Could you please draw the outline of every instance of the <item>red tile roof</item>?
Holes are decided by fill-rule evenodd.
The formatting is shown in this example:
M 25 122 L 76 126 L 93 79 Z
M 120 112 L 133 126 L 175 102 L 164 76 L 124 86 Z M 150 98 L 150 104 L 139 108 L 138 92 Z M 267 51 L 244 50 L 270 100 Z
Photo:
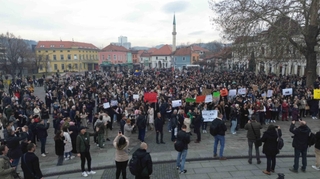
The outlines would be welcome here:
M 82 49 L 97 49 L 98 51 L 98 48 L 92 44 L 88 43 L 81 42 L 67 41 L 39 41 L 36 47 L 37 49 L 42 48 L 50 48 L 55 49 L 53 48 L 60 49 L 68 49 L 76 47 Z
M 124 52 L 128 52 L 129 50 L 122 46 L 119 46 L 111 44 L 102 49 L 102 51 L 113 51 Z
M 209 50 L 196 45 L 192 45 L 193 50 L 195 51 L 199 51 L 208 52 Z
M 142 57 L 150 57 L 151 55 L 151 53 L 146 51 L 145 51 L 139 56 Z
M 190 56 L 192 52 L 192 50 L 190 46 L 188 47 L 182 47 L 177 49 L 174 53 L 175 56 Z
M 204 58 L 204 60 L 206 60 L 216 58 L 231 58 L 232 52 L 232 51 L 231 47 L 226 47 L 222 49 L 218 52 L 213 54 L 211 54 L 209 55 Z
M 172 54 L 172 50 L 171 46 L 167 45 L 162 46 L 160 49 L 155 50 L 152 54 L 152 56 L 170 56 Z
M 158 49 L 156 48 L 151 48 L 147 50 L 149 51 L 147 52 L 151 52 L 152 53 Z

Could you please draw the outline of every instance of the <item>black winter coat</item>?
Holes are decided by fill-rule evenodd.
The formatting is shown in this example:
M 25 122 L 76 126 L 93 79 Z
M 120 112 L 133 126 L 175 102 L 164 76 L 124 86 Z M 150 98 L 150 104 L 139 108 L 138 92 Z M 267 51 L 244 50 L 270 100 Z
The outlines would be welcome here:
M 27 134 L 25 133 L 20 133 L 20 137 L 11 135 L 9 135 L 6 141 L 7 142 L 7 146 L 9 149 L 7 156 L 11 159 L 17 159 L 21 157 L 22 153 L 20 142 L 21 141 L 27 138 Z
M 190 142 L 190 135 L 184 131 L 182 130 L 180 130 L 177 134 L 177 140 L 182 141 L 184 145 L 184 149 L 188 149 L 188 145 Z
M 55 142 L 55 151 L 56 155 L 60 156 L 63 155 L 64 155 L 64 147 L 65 143 L 64 142 L 65 138 L 63 136 L 62 138 L 56 139 Z
M 263 149 L 262 151 L 265 155 L 270 156 L 274 156 L 278 154 L 279 152 L 279 150 L 277 146 L 277 141 L 278 135 L 281 136 L 282 136 L 282 133 L 280 129 L 278 129 L 278 134 L 277 136 L 277 131 L 276 129 L 272 129 L 264 132 L 262 138 L 260 140 L 265 143 L 263 145 Z
M 309 133 L 311 132 L 310 128 L 306 125 L 300 125 L 300 126 L 296 128 L 295 125 L 296 124 L 291 124 L 290 127 L 290 132 L 294 134 L 293 139 L 292 146 L 295 148 L 299 150 L 306 150 L 308 147 L 308 141 Z
M 23 155 L 22 154 L 21 161 L 21 167 L 23 171 L 25 179 L 31 179 L 35 178 L 30 172 L 29 170 L 31 170 L 34 174 L 36 176 L 39 178 L 41 178 L 43 177 L 42 173 L 40 169 L 39 162 L 39 158 L 32 152 L 28 152 Z M 30 168 L 28 170 L 27 166 Z M 25 158 L 24 156 L 25 154 Z M 29 164 L 27 165 L 25 164 Z
M 133 155 L 137 155 L 141 160 L 142 168 L 147 167 L 149 175 L 151 175 L 153 171 L 153 163 L 150 155 L 146 150 L 142 149 L 141 150 L 140 148 L 136 150 L 133 154 Z M 138 175 L 136 175 L 136 178 L 142 179 L 146 178 L 150 178 L 148 177 L 142 177 Z
M 320 150 L 320 131 L 315 134 L 316 138 L 315 147 L 316 148 Z
M 39 123 L 40 124 L 37 124 L 36 128 L 37 130 L 37 134 L 38 138 L 46 138 L 48 136 L 47 129 L 49 128 L 50 124 L 51 123 L 47 123 L 47 126 L 46 126 L 43 124 Z
M 161 131 L 162 133 L 163 129 L 164 122 L 162 118 L 157 118 L 159 117 L 155 118 L 155 122 L 154 120 L 155 126 L 155 130 L 157 131 Z

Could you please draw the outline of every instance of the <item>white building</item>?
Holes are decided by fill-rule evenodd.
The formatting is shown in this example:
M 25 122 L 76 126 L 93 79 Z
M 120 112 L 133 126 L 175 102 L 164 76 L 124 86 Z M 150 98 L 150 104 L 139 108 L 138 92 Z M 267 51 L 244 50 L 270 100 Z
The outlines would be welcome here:
M 125 36 L 119 36 L 118 38 L 118 42 L 112 42 L 111 44 L 119 46 L 122 46 L 126 48 L 127 49 L 131 49 L 131 44 L 132 43 L 128 42 L 128 38 Z
M 172 50 L 171 46 L 167 45 L 165 45 L 160 48 L 155 50 L 151 55 L 151 68 L 171 68 L 172 66 Z

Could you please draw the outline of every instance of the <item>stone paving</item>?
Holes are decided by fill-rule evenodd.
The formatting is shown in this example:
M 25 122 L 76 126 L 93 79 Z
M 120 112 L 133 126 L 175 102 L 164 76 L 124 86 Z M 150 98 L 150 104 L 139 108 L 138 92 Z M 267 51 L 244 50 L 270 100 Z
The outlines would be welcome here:
M 277 178 L 275 174 L 268 176 L 264 175 L 261 170 L 265 169 L 265 158 L 262 159 L 262 164 L 258 165 L 253 164 L 249 165 L 247 162 L 247 149 L 246 130 L 239 130 L 236 135 L 231 135 L 228 128 L 226 136 L 226 144 L 224 154 L 228 159 L 227 161 L 220 161 L 213 159 L 213 137 L 208 133 L 202 135 L 202 142 L 197 144 L 193 142 L 196 138 L 195 133 L 192 137 L 192 141 L 189 145 L 186 168 L 189 171 L 184 175 L 180 175 L 180 178 L 196 178 L 198 179 L 205 178 Z M 50 128 L 46 147 L 49 153 L 46 157 L 41 157 L 39 145 L 36 152 L 40 159 L 41 169 L 46 178 L 59 178 L 60 176 L 64 178 L 77 178 L 81 176 L 80 171 L 80 160 L 78 157 L 69 161 L 65 161 L 63 166 L 56 167 L 57 157 L 54 152 L 53 129 Z M 290 122 L 277 121 L 276 125 L 281 126 L 285 145 L 278 156 L 276 172 L 282 172 L 286 174 L 286 178 L 320 178 L 320 172 L 310 168 L 314 161 L 314 147 L 311 147 L 308 152 L 309 153 L 307 173 L 292 174 L 288 169 L 293 163 L 293 153 L 291 133 L 289 131 Z M 148 150 L 156 167 L 156 163 L 171 164 L 176 160 L 177 153 L 174 149 L 173 144 L 170 139 L 171 133 L 164 129 L 164 138 L 165 144 L 155 144 L 155 131 L 147 131 L 145 140 L 148 144 Z M 115 150 L 112 145 L 112 142 L 106 142 L 106 149 L 100 150 L 95 146 L 91 139 L 92 168 L 99 172 L 91 178 L 101 177 L 106 170 L 111 170 L 106 173 L 112 173 L 112 169 L 115 165 L 114 158 Z M 310 118 L 306 118 L 308 126 L 314 131 L 319 131 L 320 127 L 320 120 L 313 120 Z M 137 134 L 133 134 L 131 138 L 131 154 L 138 147 L 139 143 L 137 139 Z M 43 99 L 45 94 L 42 88 L 35 87 L 35 94 Z M 116 136 L 119 126 L 115 124 L 114 130 L 109 133 L 111 140 Z M 170 173 L 170 171 L 166 170 L 161 172 L 166 173 Z M 265 125 L 262 131 L 267 130 Z M 158 170 L 154 167 L 154 171 Z M 69 175 L 62 175 L 67 173 Z

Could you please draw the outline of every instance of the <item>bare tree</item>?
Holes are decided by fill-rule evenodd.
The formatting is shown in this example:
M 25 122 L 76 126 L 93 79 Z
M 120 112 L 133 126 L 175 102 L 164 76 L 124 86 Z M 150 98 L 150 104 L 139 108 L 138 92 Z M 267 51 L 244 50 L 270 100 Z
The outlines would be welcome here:
M 315 50 L 319 42 L 320 23 L 319 0 L 223 0 L 217 3 L 213 0 L 209 0 L 210 7 L 217 15 L 217 17 L 212 18 L 213 22 L 219 25 L 223 30 L 226 38 L 230 40 L 234 40 L 238 37 L 252 37 L 268 29 L 268 36 L 269 42 L 279 44 L 290 44 L 293 48 L 301 53 L 306 58 L 306 69 L 307 85 L 311 85 L 316 78 L 317 57 L 317 53 Z M 284 50 L 275 45 L 275 49 L 281 50 L 277 53 L 280 55 Z
M 42 72 L 43 68 L 45 73 L 47 76 L 47 74 L 50 70 L 50 57 L 51 53 L 41 53 L 43 54 L 35 55 L 34 53 L 34 57 L 35 57 L 33 62 L 36 67 L 37 71 L 38 73 L 40 69 Z
M 12 75 L 13 79 L 16 75 L 22 75 L 25 63 L 30 56 L 30 50 L 27 44 L 19 37 L 17 37 L 13 34 L 8 32 L 5 34 L 1 34 L 0 37 L 0 42 L 5 48 L 5 59 L 2 63 L 3 69 L 6 73 Z

